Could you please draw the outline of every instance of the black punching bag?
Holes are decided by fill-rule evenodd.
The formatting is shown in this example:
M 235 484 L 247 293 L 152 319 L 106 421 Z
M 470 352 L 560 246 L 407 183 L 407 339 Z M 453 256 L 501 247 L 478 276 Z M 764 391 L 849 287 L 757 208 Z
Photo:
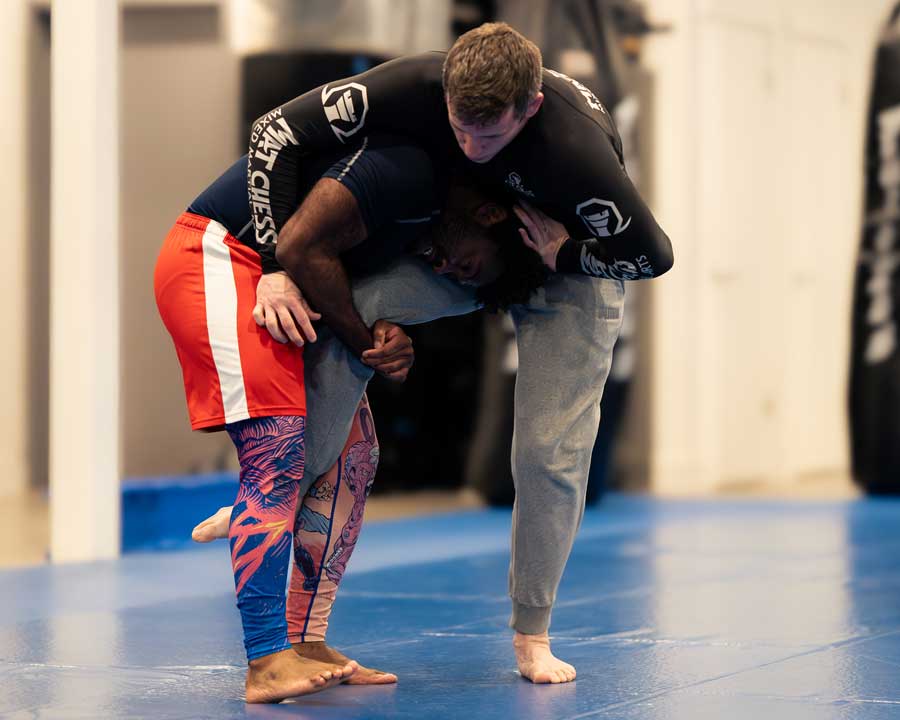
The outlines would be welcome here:
M 865 148 L 865 213 L 861 246 L 855 278 L 849 399 L 852 464 L 855 481 L 866 492 L 874 494 L 900 494 L 900 349 L 897 324 L 900 311 L 900 148 L 900 6 L 898 2 L 881 37 L 876 56 Z

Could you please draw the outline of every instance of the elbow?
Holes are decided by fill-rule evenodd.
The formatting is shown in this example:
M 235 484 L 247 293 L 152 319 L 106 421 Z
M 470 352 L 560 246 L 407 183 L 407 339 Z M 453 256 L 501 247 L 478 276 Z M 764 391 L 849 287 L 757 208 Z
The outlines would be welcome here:
M 304 265 L 304 260 L 306 249 L 304 244 L 296 241 L 292 242 L 280 242 L 276 244 L 275 257 L 279 265 L 290 273 L 298 273 Z
M 674 255 L 671 243 L 668 237 L 664 234 L 660 233 L 661 236 L 654 256 L 653 269 L 653 277 L 658 277 L 671 270 L 674 264 Z
M 288 244 L 284 243 L 276 243 L 275 256 L 276 260 L 281 267 L 286 269 L 290 267 L 292 258 L 291 250 Z
M 674 255 L 671 243 L 666 236 L 664 249 L 661 255 L 659 276 L 671 270 L 674 265 Z

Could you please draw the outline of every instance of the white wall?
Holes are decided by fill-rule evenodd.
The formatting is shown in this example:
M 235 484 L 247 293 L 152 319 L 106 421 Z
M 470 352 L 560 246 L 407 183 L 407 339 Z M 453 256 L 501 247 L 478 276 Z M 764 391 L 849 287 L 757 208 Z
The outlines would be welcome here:
M 0 306 L 4 311 L 3 351 L 0 355 L 0 376 L 4 380 L 3 399 L 0 408 L 0 497 L 20 492 L 27 486 L 29 471 L 27 456 L 28 409 L 26 362 L 28 342 L 28 316 L 26 299 L 27 253 L 27 169 L 26 116 L 27 102 L 26 79 L 26 41 L 27 0 L 4 0 L 0 5 L 0 106 L 4 109 L 0 116 L 0 137 L 3 143 L 4 170 L 0 177 L 0 216 L 3 220 L 5 238 L 3 260 L 0 264 Z
M 230 0 L 232 45 L 239 53 L 251 53 L 265 50 L 307 48 L 348 49 L 386 55 L 400 55 L 447 48 L 450 43 L 449 31 L 451 7 L 451 0 Z
M 851 289 L 861 218 L 863 131 L 875 37 L 890 3 L 885 0 L 846 3 L 841 0 L 655 0 L 648 5 L 653 19 L 672 23 L 672 33 L 653 37 L 646 57 L 657 78 L 654 187 L 655 211 L 675 244 L 676 269 L 655 283 L 653 355 L 653 486 L 662 492 L 691 493 L 762 480 L 791 484 L 806 475 L 846 472 L 848 464 L 845 400 L 849 352 Z

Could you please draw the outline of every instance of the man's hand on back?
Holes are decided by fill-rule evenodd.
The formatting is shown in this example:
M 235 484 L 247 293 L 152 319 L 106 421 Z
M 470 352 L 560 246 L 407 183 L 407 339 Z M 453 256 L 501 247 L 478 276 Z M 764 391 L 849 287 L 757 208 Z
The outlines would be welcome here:
M 373 326 L 372 331 L 375 344 L 374 348 L 365 351 L 362 356 L 362 361 L 387 379 L 398 382 L 404 382 L 414 361 L 414 353 L 411 339 L 406 334 L 401 327 L 384 320 L 378 320 Z
M 565 226 L 551 218 L 540 210 L 526 202 L 521 201 L 519 206 L 514 207 L 514 212 L 525 227 L 519 230 L 521 236 L 525 245 L 539 254 L 547 267 L 552 271 L 556 272 L 556 260 L 558 252 L 569 236 Z
M 266 327 L 271 336 L 278 342 L 283 343 L 290 341 L 299 346 L 303 345 L 305 341 L 315 342 L 317 338 L 312 322 L 321 318 L 320 314 L 311 309 L 298 288 L 284 271 L 262 275 L 257 286 L 257 302 L 251 314 L 259 327 Z

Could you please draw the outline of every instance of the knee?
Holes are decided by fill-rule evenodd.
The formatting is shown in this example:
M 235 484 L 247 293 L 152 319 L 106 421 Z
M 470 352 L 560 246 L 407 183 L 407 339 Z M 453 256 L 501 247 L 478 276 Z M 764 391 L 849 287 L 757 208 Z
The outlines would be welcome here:
M 590 452 L 569 447 L 558 438 L 553 440 L 536 438 L 530 441 L 524 442 L 517 438 L 512 457 L 513 476 L 516 482 L 517 498 L 525 500 L 530 497 L 538 498 L 540 502 L 546 502 L 550 497 L 554 498 L 553 502 L 564 502 L 568 499 L 576 499 L 581 496 L 586 485 L 590 461 Z
M 366 466 L 367 474 L 365 488 L 365 496 L 368 497 L 373 486 L 377 472 L 380 458 L 380 448 L 377 437 L 373 437 L 371 444 L 368 451 L 368 456 L 366 460 Z

